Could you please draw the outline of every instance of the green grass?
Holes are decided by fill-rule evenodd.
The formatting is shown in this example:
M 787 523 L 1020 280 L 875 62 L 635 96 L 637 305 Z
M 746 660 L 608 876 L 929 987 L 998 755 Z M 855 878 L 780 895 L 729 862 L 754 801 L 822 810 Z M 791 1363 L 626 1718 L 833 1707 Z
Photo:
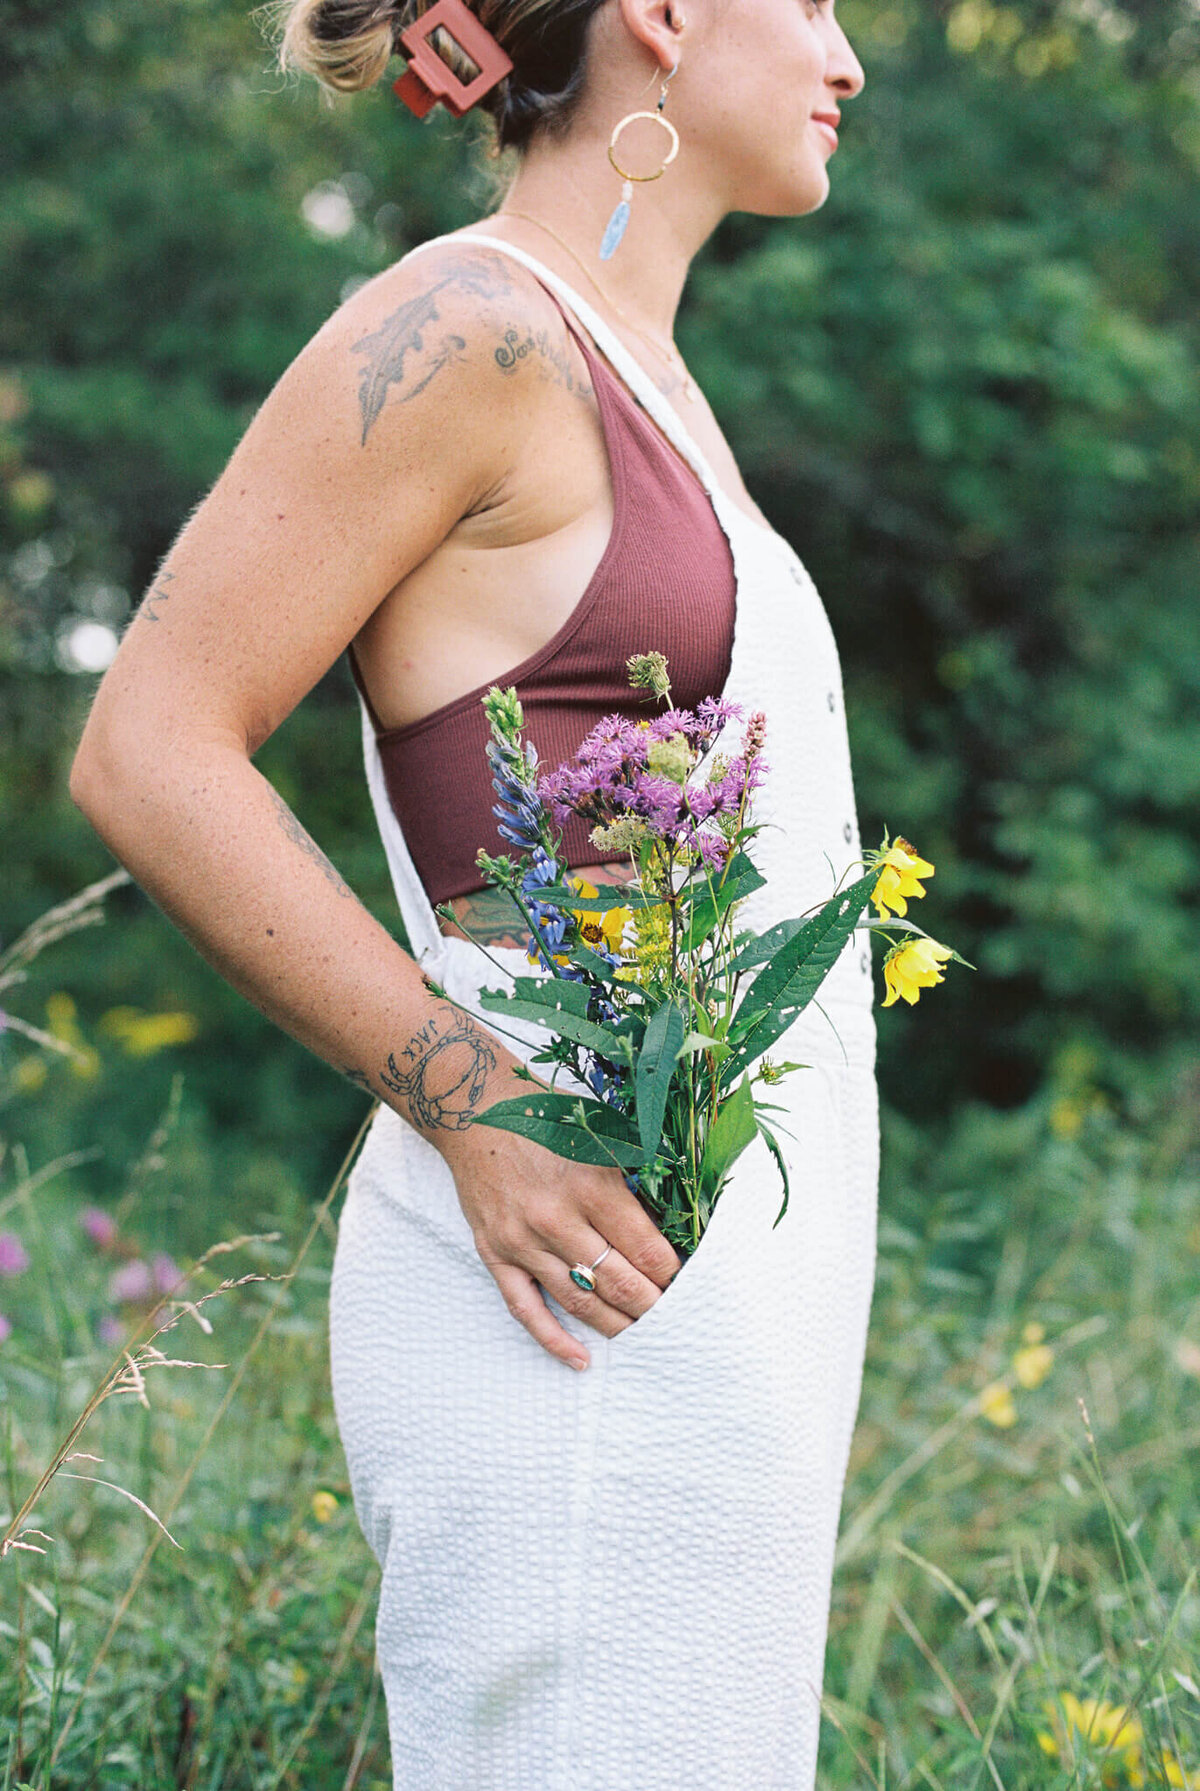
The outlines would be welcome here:
M 1012 1112 L 966 1108 L 932 1135 L 887 1112 L 878 1278 L 859 1424 L 851 1459 L 831 1614 L 819 1783 L 823 1791 L 921 1787 L 1051 1791 L 1200 1782 L 1196 1460 L 1200 1436 L 1200 1179 L 1196 1074 L 1117 1106 L 1091 1089 L 1079 1054 L 1051 1067 L 1045 1095 Z M 70 1449 L 82 1454 L 50 1479 L 0 1566 L 0 1787 L 246 1790 L 390 1786 L 383 1705 L 371 1658 L 376 1570 L 356 1527 L 330 1403 L 325 1320 L 337 1194 L 249 1164 L 244 1183 L 214 1188 L 215 1169 L 190 1131 L 187 1090 L 176 1082 L 162 1124 L 126 1167 L 110 1244 L 92 1242 L 79 1222 L 90 1195 L 88 1162 L 25 1162 L 15 1100 L 0 1175 L 0 1231 L 19 1239 L 29 1266 L 0 1278 L 0 1309 L 13 1328 L 0 1350 L 0 1533 L 9 1528 L 98 1391 L 110 1387 Z M 185 1289 L 197 1312 L 113 1296 L 112 1275 L 221 1212 L 251 1237 L 200 1264 Z M 1111 1712 L 1100 1707 L 1090 1744 L 1048 1714 L 1063 1694 L 1129 1708 L 1131 1727 L 1110 1747 Z M 153 1347 L 202 1366 L 144 1368 L 144 1401 L 111 1332 L 118 1318 L 138 1364 L 148 1361 L 141 1340 L 175 1315 Z M 43 1083 L 24 1098 L 52 1103 L 72 1061 L 54 1053 Z M 33 1044 L 25 1038 L 4 1059 L 12 1075 Z M 236 1228 L 213 1221 L 209 1244 Z

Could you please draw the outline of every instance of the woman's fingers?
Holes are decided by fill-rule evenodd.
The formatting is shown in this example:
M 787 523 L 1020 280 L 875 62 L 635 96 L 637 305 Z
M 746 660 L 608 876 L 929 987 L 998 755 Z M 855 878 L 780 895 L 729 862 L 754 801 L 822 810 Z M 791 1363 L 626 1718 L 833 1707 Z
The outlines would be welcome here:
M 586 1368 L 590 1360 L 588 1353 L 554 1316 L 547 1305 L 540 1287 L 531 1274 L 515 1265 L 489 1262 L 488 1266 L 499 1287 L 510 1313 L 550 1355 L 578 1369 Z
M 592 1271 L 596 1286 L 590 1293 L 571 1280 L 569 1271 L 575 1263 L 591 1266 L 605 1249 L 605 1240 L 594 1234 L 577 1254 L 550 1242 L 547 1253 L 530 1266 L 540 1283 L 565 1309 L 611 1338 L 647 1312 L 660 1296 L 661 1289 L 629 1264 L 614 1248 Z
M 603 1239 L 613 1245 L 614 1255 L 618 1254 L 636 1275 L 655 1284 L 658 1289 L 665 1288 L 681 1265 L 681 1258 L 634 1194 L 623 1188 L 617 1198 L 607 1199 L 589 1209 L 587 1217 Z M 604 1246 L 602 1242 L 585 1261 L 590 1263 Z M 613 1260 L 605 1258 L 604 1269 Z

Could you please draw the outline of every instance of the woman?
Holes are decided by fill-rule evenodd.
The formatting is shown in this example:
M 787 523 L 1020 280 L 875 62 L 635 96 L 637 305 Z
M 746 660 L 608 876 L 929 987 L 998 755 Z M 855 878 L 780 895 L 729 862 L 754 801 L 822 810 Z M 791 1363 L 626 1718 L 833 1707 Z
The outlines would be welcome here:
M 631 651 L 665 651 L 679 703 L 718 693 L 767 709 L 772 772 L 758 808 L 766 885 L 745 912 L 760 927 L 823 898 L 859 849 L 836 648 L 808 573 L 759 515 L 670 337 L 690 258 L 730 210 L 798 216 L 824 203 L 839 108 L 864 82 L 829 0 L 486 0 L 458 32 L 517 173 L 497 214 L 411 254 L 352 294 L 287 369 L 169 553 L 101 686 L 72 774 L 72 794 L 117 855 L 235 988 L 383 1102 L 352 1178 L 341 1226 L 331 1306 L 334 1390 L 359 1516 L 383 1568 L 378 1634 L 397 1785 L 411 1791 L 806 1791 L 813 1783 L 832 1561 L 873 1281 L 877 1133 L 871 976 L 865 945 L 854 939 L 778 1054 L 807 1064 L 783 1085 L 792 1204 L 777 1230 L 778 1182 L 760 1146 L 746 1152 L 695 1254 L 683 1268 L 618 1172 L 572 1165 L 471 1117 L 524 1089 L 514 1070 L 535 1046 L 502 1041 L 477 998 L 498 973 L 434 905 L 445 900 L 512 974 L 530 970 L 510 916 L 479 890 L 475 850 L 495 845 L 478 697 L 493 682 L 517 684 L 543 762 L 563 757 L 604 712 L 638 705 L 624 675 Z M 362 695 L 368 777 L 414 956 L 365 911 L 251 762 L 255 751 L 347 646 Z M 380 0 L 295 0 L 282 56 L 347 89 L 378 79 L 417 9 Z M 419 110 L 446 83 L 411 35 L 412 77 L 401 91 Z M 578 831 L 563 855 L 592 879 L 621 876 Z M 571 1284 L 574 1263 L 594 1266 L 594 1293 Z

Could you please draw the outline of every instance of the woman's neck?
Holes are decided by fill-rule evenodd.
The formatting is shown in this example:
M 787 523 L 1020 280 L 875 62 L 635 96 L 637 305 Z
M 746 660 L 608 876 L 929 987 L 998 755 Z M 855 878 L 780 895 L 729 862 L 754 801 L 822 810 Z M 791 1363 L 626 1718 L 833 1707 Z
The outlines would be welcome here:
M 662 180 L 635 184 L 628 227 L 620 247 L 610 261 L 601 261 L 598 250 L 608 220 L 621 195 L 621 181 L 607 159 L 607 140 L 591 134 L 577 140 L 574 133 L 568 142 L 529 149 L 494 221 L 511 214 L 513 231 L 524 231 L 531 217 L 542 227 L 545 250 L 538 255 L 575 285 L 581 264 L 598 291 L 633 324 L 664 343 L 671 343 L 676 313 L 692 257 L 719 222 L 722 213 L 677 166 L 669 167 Z

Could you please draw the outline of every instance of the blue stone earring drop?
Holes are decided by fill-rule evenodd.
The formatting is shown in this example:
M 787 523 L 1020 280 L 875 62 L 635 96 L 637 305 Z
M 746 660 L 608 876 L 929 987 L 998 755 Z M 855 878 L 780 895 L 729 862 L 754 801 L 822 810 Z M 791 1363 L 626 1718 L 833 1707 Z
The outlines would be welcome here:
M 634 183 L 659 179 L 679 152 L 679 137 L 674 125 L 663 116 L 669 83 L 679 67 L 678 60 L 663 81 L 657 104 L 653 111 L 638 111 L 625 116 L 614 129 L 608 149 L 610 163 L 623 180 L 621 196 L 606 225 L 599 251 L 600 260 L 607 261 L 612 257 L 622 240 L 629 222 Z M 627 126 L 638 119 L 647 119 L 661 126 L 668 132 L 669 146 L 661 166 L 653 173 L 646 175 L 633 174 L 621 166 L 616 157 L 616 151 L 620 136 Z

